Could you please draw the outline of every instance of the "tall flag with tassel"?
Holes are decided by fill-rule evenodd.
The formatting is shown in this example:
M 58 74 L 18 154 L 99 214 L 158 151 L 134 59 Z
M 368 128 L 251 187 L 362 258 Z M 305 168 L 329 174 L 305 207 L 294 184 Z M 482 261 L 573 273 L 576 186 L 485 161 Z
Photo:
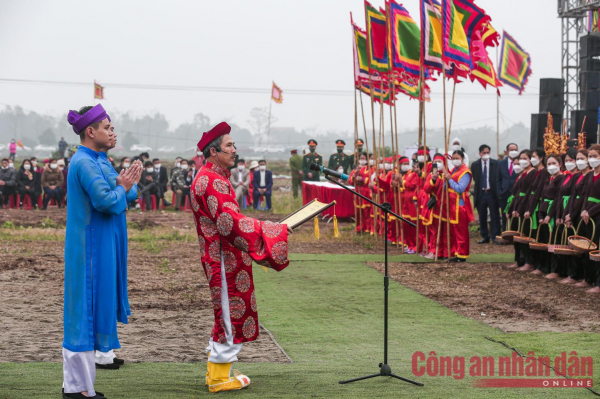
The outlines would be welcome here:
M 94 99 L 104 99 L 104 97 L 103 93 L 104 87 L 94 81 Z
M 385 15 L 372 6 L 369 2 L 365 0 L 366 31 L 367 41 L 367 52 L 369 60 L 370 72 L 381 75 L 389 73 L 389 58 L 387 42 L 387 20 Z
M 453 0 L 443 0 L 442 7 L 442 59 L 446 68 L 450 69 L 454 64 L 455 68 L 455 79 L 459 76 L 465 76 L 473 67 L 469 42 L 461 20 L 461 17 L 457 11 Z
M 485 89 L 489 85 L 497 88 L 498 95 L 500 95 L 499 88 L 503 85 L 498 78 L 497 74 L 491 59 L 486 51 L 486 60 L 480 60 L 474 63 L 474 68 L 471 72 L 470 77 L 472 82 L 475 80 L 479 81 Z M 483 30 L 481 34 L 481 41 L 483 42 L 484 48 L 498 46 L 499 44 L 499 35 L 489 22 L 483 25 Z
M 421 45 L 423 56 L 423 65 L 431 70 L 433 70 L 441 72 L 443 67 L 442 56 L 442 25 L 441 4 L 436 0 L 421 0 L 421 28 L 422 32 L 421 41 Z
M 500 81 L 518 90 L 521 95 L 532 72 L 531 67 L 531 57 L 509 34 L 503 32 L 499 70 L 498 74 Z
M 394 0 L 386 1 L 386 8 L 389 25 L 388 31 L 389 37 L 391 66 L 393 71 L 401 75 L 404 74 L 416 78 L 420 78 L 420 66 L 421 50 L 420 46 L 421 32 L 419 27 L 402 5 L 397 4 Z

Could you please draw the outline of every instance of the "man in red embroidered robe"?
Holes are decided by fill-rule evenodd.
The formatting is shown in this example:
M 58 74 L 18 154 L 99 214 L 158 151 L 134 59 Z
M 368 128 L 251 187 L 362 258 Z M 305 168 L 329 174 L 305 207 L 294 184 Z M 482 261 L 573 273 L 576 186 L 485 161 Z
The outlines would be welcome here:
M 252 261 L 279 271 L 283 270 L 289 263 L 287 256 L 287 236 L 291 231 L 286 225 L 270 222 L 264 222 L 245 216 L 240 213 L 234 190 L 229 182 L 229 168 L 235 164 L 236 151 L 233 139 L 229 134 L 231 127 L 224 121 L 203 135 L 198 145 L 206 160 L 206 165 L 200 169 L 191 187 L 191 203 L 200 246 L 202 263 L 210 288 L 214 311 L 215 322 L 208 348 L 207 382 L 210 392 L 244 389 L 250 382 L 248 377 L 232 369 L 243 343 L 257 340 L 259 328 L 252 273 Z

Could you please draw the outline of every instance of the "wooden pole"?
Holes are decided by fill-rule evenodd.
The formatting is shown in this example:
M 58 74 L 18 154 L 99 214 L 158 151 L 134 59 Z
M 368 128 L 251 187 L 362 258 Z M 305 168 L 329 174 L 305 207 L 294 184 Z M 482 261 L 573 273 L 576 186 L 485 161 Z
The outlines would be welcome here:
M 496 91 L 497 105 L 497 129 L 496 134 L 497 154 L 499 158 L 500 152 L 500 146 L 499 141 L 500 131 L 499 124 L 500 110 L 500 106 L 499 101 L 500 97 Z M 498 65 L 498 46 L 496 46 L 496 65 Z
M 443 72 L 443 97 L 444 119 L 444 128 L 445 150 L 445 154 L 448 154 L 449 150 L 449 138 L 447 126 L 446 103 L 446 77 L 445 68 L 442 68 Z M 445 183 L 446 214 L 447 218 L 446 224 L 448 248 L 448 259 L 451 256 L 450 251 L 450 224 L 449 201 L 449 193 L 447 187 L 450 183 Z
M 428 157 L 429 153 L 427 148 L 426 131 L 426 117 L 425 108 L 424 95 L 423 98 L 423 134 L 425 161 L 423 174 L 425 179 L 427 178 Z M 429 243 L 429 237 L 428 233 L 430 229 L 424 225 L 423 227 L 425 230 L 425 242 L 424 253 L 428 253 Z M 422 90 L 423 86 L 419 89 Z
M 269 141 L 270 129 L 271 117 L 271 113 L 272 101 L 270 97 L 269 106 L 268 127 L 267 132 L 267 146 L 265 147 L 266 149 L 267 154 L 265 154 L 265 160 L 267 157 L 267 155 L 269 151 Z
M 357 103 L 356 86 L 354 89 L 354 123 L 355 127 L 354 142 L 354 160 L 358 165 L 358 153 L 357 149 L 358 131 L 358 110 Z M 359 199 L 356 195 L 353 195 L 353 199 L 355 219 L 355 229 L 354 233 L 357 234 L 357 228 L 361 225 L 359 218 L 360 212 L 357 212 L 357 203 Z

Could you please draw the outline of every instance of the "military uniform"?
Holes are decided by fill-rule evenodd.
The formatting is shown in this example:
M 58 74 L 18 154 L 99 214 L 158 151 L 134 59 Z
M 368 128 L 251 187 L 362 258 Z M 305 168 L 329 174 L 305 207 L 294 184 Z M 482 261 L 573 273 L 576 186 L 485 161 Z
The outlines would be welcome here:
M 301 182 L 302 178 L 301 174 L 303 166 L 303 158 L 297 154 L 297 150 L 291 151 L 292 157 L 290 158 L 289 163 L 291 169 L 292 181 L 293 197 L 296 198 L 298 197 L 298 187 L 302 188 Z
M 344 153 L 343 150 L 345 143 L 343 140 L 337 140 L 336 144 L 339 150 L 341 147 L 342 151 L 331 155 L 329 159 L 328 168 L 332 170 L 336 170 L 337 172 L 338 167 L 342 166 L 345 174 L 349 173 L 349 169 L 351 168 L 351 156 Z
M 323 166 L 323 157 L 315 151 L 307 153 L 303 157 L 302 169 L 303 171 L 303 181 L 320 181 L 320 172 L 310 170 L 310 164 L 315 163 L 319 165 L 319 166 Z M 317 143 L 315 140 L 309 140 L 307 145 L 316 147 Z M 312 177 L 313 178 L 309 177 L 309 173 L 312 173 Z

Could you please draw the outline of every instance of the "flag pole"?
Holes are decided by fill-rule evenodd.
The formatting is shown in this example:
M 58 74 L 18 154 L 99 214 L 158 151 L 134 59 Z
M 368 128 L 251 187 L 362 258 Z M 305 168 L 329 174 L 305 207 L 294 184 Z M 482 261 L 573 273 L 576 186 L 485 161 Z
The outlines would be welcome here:
M 358 132 L 357 96 L 356 93 L 356 81 L 354 84 L 354 125 L 355 129 L 354 140 L 354 160 L 358 165 L 358 152 L 357 148 Z M 355 217 L 355 228 L 354 233 L 357 234 L 357 230 L 358 226 L 361 226 L 359 216 L 362 212 L 357 212 L 357 201 L 359 201 L 359 197 L 353 196 L 354 211 Z
M 400 239 L 397 243 L 397 249 L 400 243 L 398 242 L 401 241 L 402 253 L 404 253 L 403 251 L 405 246 L 404 241 L 403 222 L 400 222 L 397 218 L 396 223 L 396 230 L 400 229 Z M 396 104 L 394 100 L 394 107 L 393 105 L 394 113 L 394 125 L 396 145 L 397 155 L 399 155 L 398 130 L 397 132 L 397 119 Z M 398 214 L 402 216 L 402 202 L 400 184 L 397 184 L 396 189 L 396 194 L 398 209 Z M 401 173 L 401 168 L 398 156 L 397 163 L 398 173 Z M 394 91 L 395 88 L 395 84 L 392 86 Z
M 371 67 L 371 60 L 368 41 L 369 33 L 368 15 L 367 11 L 366 2 L 364 4 L 364 8 L 366 20 L 367 38 L 367 56 L 369 68 L 369 79 L 370 95 L 371 103 L 372 125 L 372 134 L 373 154 L 376 155 L 376 147 L 375 124 L 374 97 L 374 93 L 372 80 Z M 373 206 L 373 228 L 375 231 L 376 225 L 376 220 L 377 208 Z
M 498 94 L 499 88 L 497 88 L 496 96 L 497 98 L 497 129 L 496 134 L 497 154 L 499 158 L 500 153 L 499 134 L 500 136 L 499 126 L 500 106 L 499 101 L 500 97 Z M 498 45 L 496 45 L 496 64 L 497 66 L 499 61 L 498 54 Z M 495 83 L 498 87 L 497 81 Z
M 269 141 L 270 130 L 271 116 L 272 98 L 271 99 L 270 97 L 269 106 L 268 124 L 267 135 L 267 146 L 266 148 L 265 161 L 270 148 Z M 271 97 L 272 97 L 273 90 L 273 86 L 272 85 Z

